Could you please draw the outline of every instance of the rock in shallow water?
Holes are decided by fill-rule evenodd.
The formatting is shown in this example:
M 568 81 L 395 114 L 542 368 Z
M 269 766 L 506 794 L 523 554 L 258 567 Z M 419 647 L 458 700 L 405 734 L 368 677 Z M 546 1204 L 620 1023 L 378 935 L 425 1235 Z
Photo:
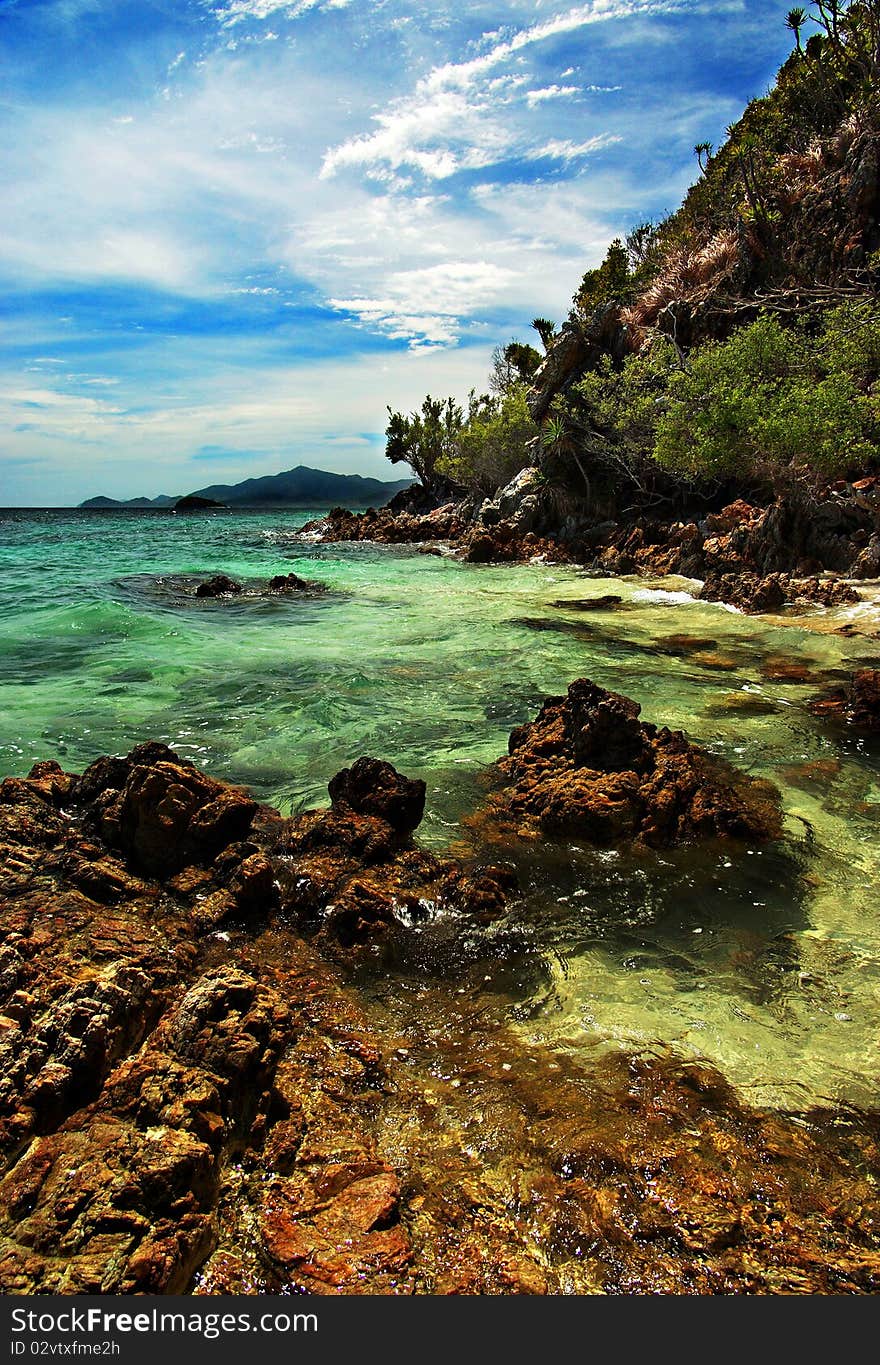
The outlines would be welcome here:
M 288 820 L 261 807 L 241 838 L 164 879 L 134 869 L 145 848 L 107 846 L 99 820 L 144 768 L 162 781 L 137 783 L 138 812 L 152 829 L 176 784 L 214 807 L 219 785 L 158 744 L 94 764 L 78 782 L 50 763 L 0 787 L 0 1286 L 6 1293 L 248 1293 L 843 1292 L 877 1289 L 877 1135 L 853 1115 L 815 1114 L 805 1126 L 748 1111 L 714 1071 L 615 1055 L 584 1072 L 569 1055 L 548 1053 L 489 1019 L 485 998 L 455 995 L 421 974 L 431 1005 L 400 1042 L 407 1016 L 368 1006 L 285 918 L 253 917 L 276 904 L 270 873 L 312 882 L 316 912 L 328 925 L 333 903 L 399 908 L 409 894 L 443 896 L 491 916 L 510 889 L 504 869 L 464 870 L 417 850 L 408 831 L 422 794 L 386 764 L 356 764 L 340 778 L 333 808 Z M 602 693 L 603 717 L 587 735 L 597 699 L 582 683 L 570 720 L 580 755 L 640 766 L 652 744 L 632 702 L 619 708 L 622 734 L 614 734 L 615 698 Z M 204 905 L 219 900 L 238 928 L 218 937 Z
M 806 578 L 778 572 L 765 576 L 749 571 L 730 573 L 709 573 L 700 592 L 700 599 L 707 601 L 718 601 L 735 606 L 747 614 L 779 613 L 787 604 L 813 604 L 830 607 L 855 603 L 860 600 L 859 593 L 848 584 L 835 579 Z
M 809 709 L 816 716 L 845 721 L 857 729 L 873 732 L 880 732 L 880 669 L 860 669 L 853 674 L 847 687 L 838 690 L 829 697 L 816 700 L 810 703 Z
M 243 591 L 242 585 L 224 574 L 219 574 L 199 584 L 195 594 L 197 598 L 215 598 L 223 596 L 238 595 Z
M 584 679 L 571 683 L 566 697 L 548 698 L 536 720 L 520 727 L 510 735 L 509 756 L 498 763 L 507 786 L 492 802 L 493 815 L 527 830 L 582 838 L 602 845 L 629 839 L 657 846 L 716 836 L 750 839 L 779 838 L 783 825 L 778 793 L 769 783 L 752 779 L 687 740 L 683 734 L 641 722 L 639 704 Z

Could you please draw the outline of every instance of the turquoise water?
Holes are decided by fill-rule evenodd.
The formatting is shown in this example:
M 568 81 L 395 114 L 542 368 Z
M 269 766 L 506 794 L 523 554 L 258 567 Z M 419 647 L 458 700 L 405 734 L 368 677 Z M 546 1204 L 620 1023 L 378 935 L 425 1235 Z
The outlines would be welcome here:
M 694 601 L 683 582 L 591 579 L 573 569 L 542 565 L 474 567 L 407 548 L 315 544 L 297 535 L 310 512 L 179 514 L 92 512 L 0 513 L 0 772 L 24 773 L 36 759 L 56 758 L 70 770 L 149 738 L 168 742 L 218 776 L 242 782 L 286 812 L 325 800 L 328 778 L 363 753 L 385 757 L 429 785 L 423 838 L 436 848 L 460 847 L 459 818 L 482 800 L 487 765 L 505 750 L 508 732 L 575 677 L 586 676 L 640 700 L 646 718 L 679 727 L 747 770 L 773 778 L 783 793 L 790 837 L 784 850 L 712 848 L 667 854 L 601 853 L 562 844 L 507 852 L 519 865 L 525 894 L 503 931 L 512 966 L 503 977 L 512 1017 L 527 1038 L 574 1050 L 669 1047 L 715 1061 L 751 1098 L 798 1108 L 825 1098 L 873 1105 L 880 1062 L 880 924 L 878 920 L 880 753 L 866 741 L 810 718 L 804 703 L 860 662 L 877 662 L 876 642 L 826 633 L 852 610 L 784 626 Z M 262 590 L 269 575 L 291 571 L 325 585 L 322 594 L 267 597 Z M 195 600 L 197 578 L 222 571 L 246 584 L 242 598 Z M 586 613 L 554 604 L 612 592 L 624 599 L 618 608 Z M 772 677 L 779 657 L 808 667 L 812 678 L 800 684 Z M 461 963 L 507 950 L 488 940 L 460 945 Z M 669 642 L 677 634 L 705 637 L 701 648 Z

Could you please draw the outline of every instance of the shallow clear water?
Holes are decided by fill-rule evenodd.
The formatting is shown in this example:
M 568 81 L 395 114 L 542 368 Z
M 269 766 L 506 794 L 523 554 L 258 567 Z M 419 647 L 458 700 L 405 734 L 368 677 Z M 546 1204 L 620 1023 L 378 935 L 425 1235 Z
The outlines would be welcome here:
M 505 749 L 510 728 L 534 715 L 542 699 L 581 675 L 637 698 L 646 718 L 680 728 L 747 770 L 778 782 L 789 818 L 790 844 L 783 850 L 713 848 L 662 854 L 603 853 L 561 845 L 505 851 L 519 863 L 526 896 L 508 925 L 466 951 L 509 993 L 511 1014 L 526 1037 L 574 1050 L 669 1047 L 716 1061 L 752 1099 L 800 1108 L 825 1097 L 875 1106 L 880 1030 L 880 750 L 808 716 L 804 703 L 858 661 L 877 663 L 876 642 L 753 620 L 689 597 L 685 584 L 591 579 L 572 569 L 540 565 L 481 567 L 397 548 L 311 544 L 295 534 L 310 513 L 273 512 L 204 514 L 0 512 L 0 772 L 23 774 L 36 759 L 54 757 L 71 771 L 147 738 L 165 740 L 217 775 L 248 783 L 260 797 L 289 810 L 325 800 L 327 779 L 364 752 L 382 757 L 429 784 L 428 810 L 421 836 L 435 847 L 460 846 L 459 818 L 482 801 L 486 766 Z M 260 597 L 260 579 L 289 570 L 327 586 L 323 596 Z M 196 601 L 192 579 L 223 570 L 254 590 L 237 599 Z M 553 604 L 608 593 L 624 598 L 618 608 L 584 613 Z M 808 666 L 810 682 L 770 681 L 779 657 Z M 685 648 L 668 637 L 682 634 L 705 639 Z

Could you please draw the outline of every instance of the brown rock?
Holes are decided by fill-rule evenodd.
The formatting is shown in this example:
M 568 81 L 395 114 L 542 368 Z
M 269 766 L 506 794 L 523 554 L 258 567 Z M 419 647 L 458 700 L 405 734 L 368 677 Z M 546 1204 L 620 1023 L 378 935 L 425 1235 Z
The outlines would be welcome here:
M 638 703 L 604 690 L 586 679 L 571 684 L 566 698 L 549 698 L 536 720 L 515 730 L 509 738 L 509 756 L 498 764 L 509 785 L 493 802 L 494 813 L 502 822 L 515 820 L 523 831 L 536 823 L 544 832 L 579 837 L 601 844 L 632 839 L 654 845 L 715 836 L 755 839 L 779 838 L 782 824 L 777 792 L 767 783 L 753 780 L 688 742 L 683 735 L 640 722 Z
M 423 780 L 410 780 L 399 774 L 391 764 L 371 758 L 361 758 L 349 769 L 344 769 L 331 780 L 328 790 L 334 806 L 346 806 L 357 813 L 376 817 L 387 822 L 398 835 L 408 835 L 419 825 L 424 812 L 426 788 Z
M 213 859 L 222 848 L 246 835 L 258 806 L 241 791 L 209 778 L 188 761 L 160 745 L 138 746 L 125 760 L 100 760 L 86 771 L 74 789 L 75 800 L 86 804 L 85 828 L 96 829 L 108 843 L 124 852 L 138 869 L 162 877 L 173 875 L 192 863 L 204 863 Z

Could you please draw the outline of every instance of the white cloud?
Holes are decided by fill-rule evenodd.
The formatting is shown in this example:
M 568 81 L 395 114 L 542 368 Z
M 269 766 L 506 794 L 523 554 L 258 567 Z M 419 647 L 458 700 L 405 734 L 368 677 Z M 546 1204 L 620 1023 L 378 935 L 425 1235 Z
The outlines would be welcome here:
M 262 21 L 274 16 L 290 19 L 296 19 L 313 10 L 330 10 L 347 8 L 353 0 L 228 0 L 224 3 L 212 8 L 223 27 L 229 28 L 247 20 Z
M 527 160 L 538 160 L 546 158 L 564 161 L 570 161 L 590 155 L 597 151 L 620 142 L 622 139 L 618 136 L 610 134 L 601 134 L 578 144 L 569 139 L 551 139 L 527 152 Z
M 554 83 L 552 86 L 526 91 L 526 99 L 530 108 L 549 100 L 574 96 L 581 92 L 578 86 L 560 86 Z
M 457 261 L 399 272 L 388 280 L 386 296 L 381 298 L 330 299 L 331 307 L 356 315 L 360 320 L 396 339 L 409 341 L 411 348 L 455 344 L 464 320 L 471 318 L 497 301 L 515 277 L 514 271 L 486 261 Z
M 494 72 L 527 49 L 588 26 L 625 18 L 672 13 L 692 7 L 693 0 L 595 0 L 493 42 L 487 51 L 469 60 L 439 64 L 417 82 L 411 93 L 392 100 L 382 112 L 372 115 L 376 130 L 347 138 L 325 152 L 320 176 L 326 179 L 345 169 L 362 169 L 371 177 L 380 178 L 405 166 L 432 180 L 447 179 L 458 172 L 482 169 L 514 156 L 530 157 L 529 133 L 520 129 L 505 109 L 527 77 L 494 76 Z M 555 97 L 577 93 L 576 87 L 554 86 L 528 91 L 524 97 L 528 108 Z

